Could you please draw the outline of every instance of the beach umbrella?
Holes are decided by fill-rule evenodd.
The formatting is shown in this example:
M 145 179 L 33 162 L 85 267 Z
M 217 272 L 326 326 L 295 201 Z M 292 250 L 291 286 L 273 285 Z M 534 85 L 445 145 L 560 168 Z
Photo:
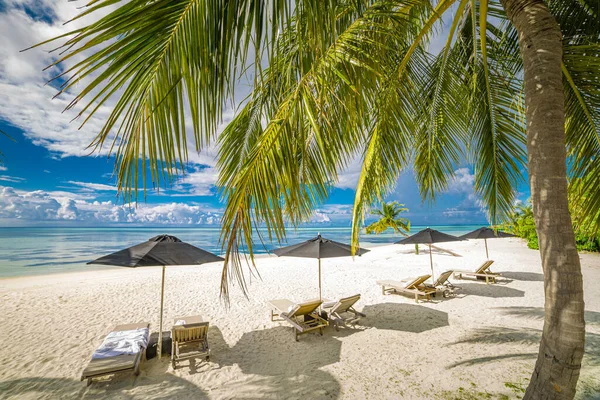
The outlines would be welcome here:
M 346 257 L 352 255 L 351 246 L 324 238 L 319 234 L 314 238 L 301 243 L 280 248 L 273 251 L 278 257 L 285 256 L 293 257 L 314 258 L 318 259 L 319 289 L 319 299 L 322 300 L 321 279 L 321 259 L 325 258 Z M 354 255 L 362 255 L 370 250 L 359 248 Z
M 431 245 L 435 243 L 447 242 L 456 241 L 460 241 L 464 240 L 464 239 L 451 235 L 443 233 L 433 229 L 427 228 L 420 231 L 413 235 L 407 237 L 395 243 L 398 244 L 424 244 L 428 245 L 429 249 L 431 270 L 432 274 L 432 280 L 435 282 L 434 276 Z
M 88 262 L 87 264 L 98 264 L 118 266 L 135 268 L 139 267 L 162 266 L 161 296 L 160 317 L 160 325 L 158 347 L 159 358 L 161 358 L 162 344 L 163 318 L 164 292 L 165 270 L 165 266 L 184 265 L 196 265 L 213 262 L 223 261 L 224 259 L 214 254 L 191 245 L 182 241 L 176 237 L 168 235 L 160 235 L 150 239 L 147 241 Z
M 487 242 L 487 238 L 498 238 L 515 237 L 515 235 L 511 234 L 501 231 L 495 231 L 487 227 L 482 227 L 475 230 L 464 235 L 460 236 L 460 238 L 465 239 L 484 239 L 486 252 L 486 257 L 489 261 L 489 256 Z

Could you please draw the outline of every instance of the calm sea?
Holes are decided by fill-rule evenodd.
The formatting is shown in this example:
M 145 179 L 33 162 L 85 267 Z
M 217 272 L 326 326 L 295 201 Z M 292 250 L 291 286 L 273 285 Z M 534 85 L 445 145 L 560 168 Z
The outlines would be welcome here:
M 219 228 L 163 228 L 0 228 L 0 277 L 8 277 L 43 274 L 91 269 L 103 269 L 112 267 L 88 266 L 85 263 L 99 257 L 147 240 L 151 237 L 165 233 L 176 236 L 186 242 L 217 254 L 221 254 L 221 248 L 218 243 L 220 232 Z M 325 237 L 337 241 L 350 243 L 350 229 L 346 227 L 311 228 L 288 231 L 287 241 L 289 245 L 312 238 L 319 232 Z M 361 246 L 371 247 L 376 245 L 389 244 L 400 239 L 398 235 L 391 232 L 378 235 L 361 235 Z M 472 225 L 432 226 L 432 228 L 454 235 L 460 235 L 480 227 Z M 265 243 L 266 248 L 261 246 L 257 236 L 256 253 L 264 253 L 279 246 L 275 243 Z M 411 232 L 417 232 L 425 227 L 413 226 Z

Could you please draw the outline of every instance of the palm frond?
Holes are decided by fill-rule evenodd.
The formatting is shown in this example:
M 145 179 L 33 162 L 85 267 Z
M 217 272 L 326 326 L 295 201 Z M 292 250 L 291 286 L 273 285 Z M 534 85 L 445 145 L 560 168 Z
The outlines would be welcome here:
M 57 78 L 66 78 L 58 95 L 72 90 L 77 93 L 66 109 L 71 109 L 80 103 L 86 102 L 76 116 L 82 119 L 81 127 L 113 98 L 117 100 L 108 119 L 90 146 L 96 151 L 109 141 L 111 153 L 115 147 L 117 186 L 127 199 L 137 196 L 139 174 L 145 191 L 148 169 L 154 186 L 158 187 L 162 180 L 169 180 L 176 174 L 182 173 L 187 157 L 186 121 L 191 120 L 196 150 L 203 148 L 212 138 L 220 121 L 225 101 L 231 98 L 238 68 L 245 66 L 249 48 L 255 47 L 255 60 L 259 60 L 268 35 L 274 36 L 281 25 L 281 18 L 289 9 L 289 2 L 282 0 L 270 2 L 270 8 L 262 1 L 240 1 L 234 5 L 227 1 L 207 2 L 196 0 L 131 0 L 91 24 L 40 44 L 45 44 L 55 40 L 65 40 L 58 48 L 60 55 L 52 65 L 70 64 Z M 89 2 L 75 20 L 115 4 L 115 0 L 96 0 Z M 79 82 L 85 82 L 83 89 L 78 89 Z

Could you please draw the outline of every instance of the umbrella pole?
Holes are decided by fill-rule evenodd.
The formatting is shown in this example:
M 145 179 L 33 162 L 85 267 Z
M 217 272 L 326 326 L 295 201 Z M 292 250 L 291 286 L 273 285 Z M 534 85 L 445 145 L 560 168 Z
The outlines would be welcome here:
M 430 262 L 431 269 L 432 275 L 431 275 L 433 283 L 434 281 L 435 283 L 434 274 L 433 266 L 432 255 L 432 249 L 431 244 L 427 245 L 429 246 Z
M 165 267 L 163 264 L 162 269 L 161 292 L 160 315 L 159 333 L 158 346 L 158 358 L 161 359 L 162 357 L 162 344 L 163 322 L 163 313 L 164 297 L 164 293 L 165 271 Z
M 486 251 L 486 257 L 488 261 L 489 259 L 488 249 L 487 242 L 487 238 L 484 238 L 485 247 Z
M 319 277 L 319 300 L 322 301 L 322 297 L 321 280 L 321 261 L 319 257 L 318 261 Z

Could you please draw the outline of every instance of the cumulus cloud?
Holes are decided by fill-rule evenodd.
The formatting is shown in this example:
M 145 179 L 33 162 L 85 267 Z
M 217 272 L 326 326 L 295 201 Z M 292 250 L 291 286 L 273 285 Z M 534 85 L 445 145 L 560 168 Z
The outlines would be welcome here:
M 342 189 L 350 189 L 355 190 L 361 173 L 362 167 L 362 156 L 357 155 L 347 166 L 344 170 L 340 172 L 338 176 L 338 181 L 333 185 L 336 187 Z
M 309 221 L 311 223 L 323 224 L 324 223 L 328 223 L 332 222 L 328 215 L 320 212 L 314 212 Z
M 447 191 L 451 193 L 472 193 L 475 179 L 474 175 L 470 172 L 469 168 L 462 168 L 455 170 L 455 175 L 453 179 L 448 186 Z
M 0 224 L 7 225 L 13 225 L 15 220 L 22 224 L 34 224 L 48 222 L 63 222 L 68 221 L 77 223 L 81 225 L 132 224 L 161 225 L 215 225 L 220 223 L 221 214 L 212 210 L 208 210 L 200 205 L 177 203 L 173 202 L 161 204 L 141 204 L 136 207 L 116 204 L 111 201 L 96 201 L 66 192 L 23 191 L 8 187 L 0 186 Z
M 192 171 L 180 178 L 174 188 L 175 191 L 180 193 L 173 193 L 172 196 L 208 196 L 213 194 L 212 191 L 218 177 L 218 172 L 216 168 L 212 167 L 195 166 Z
M 7 171 L 8 169 L 7 167 L 0 165 L 0 171 Z

